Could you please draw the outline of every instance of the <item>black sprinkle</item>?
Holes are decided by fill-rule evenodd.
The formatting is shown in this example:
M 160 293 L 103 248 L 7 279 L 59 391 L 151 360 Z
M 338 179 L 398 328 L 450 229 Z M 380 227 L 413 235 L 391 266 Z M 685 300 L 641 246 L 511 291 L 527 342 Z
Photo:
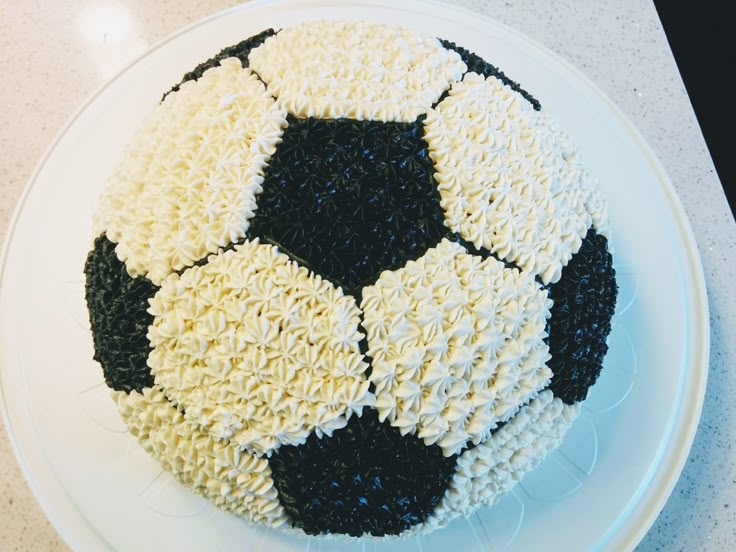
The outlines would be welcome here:
M 282 141 L 269 163 L 255 215 L 248 234 L 278 243 L 323 277 L 342 286 L 346 293 L 357 295 L 362 287 L 375 281 L 383 270 L 400 268 L 408 261 L 417 259 L 442 239 L 446 232 L 434 170 L 423 135 L 423 116 L 411 123 L 364 121 L 347 119 L 333 120 L 301 119 L 290 117 Z
M 589 389 L 598 378 L 604 357 L 608 349 L 606 339 L 611 329 L 611 320 L 615 307 L 618 288 L 611 256 L 608 250 L 606 238 L 589 229 L 580 249 L 563 270 L 561 280 L 549 287 L 549 295 L 553 302 L 548 328 L 551 359 L 549 363 L 553 376 L 549 387 L 555 395 L 569 405 L 585 399 Z
M 187 72 L 179 83 L 175 85 L 167 92 L 162 97 L 161 101 L 162 103 L 168 94 L 178 91 L 182 84 L 191 80 L 198 80 L 206 70 L 220 65 L 221 60 L 231 57 L 236 57 L 241 61 L 243 68 L 248 67 L 248 56 L 251 50 L 261 45 L 267 38 L 276 34 L 273 29 L 268 29 L 260 33 L 242 41 L 238 44 L 226 47 L 213 57 L 197 66 L 194 70 Z
M 440 43 L 447 49 L 456 51 L 468 68 L 468 72 L 474 72 L 485 77 L 493 76 L 525 98 L 538 112 L 541 108 L 541 103 L 525 90 L 516 82 L 507 77 L 500 69 L 489 63 L 477 55 L 447 40 L 440 39 Z M 444 99 L 445 95 L 440 100 Z
M 103 234 L 95 240 L 93 249 L 88 255 L 85 266 L 86 284 L 86 299 L 89 313 L 95 351 L 94 358 L 101 364 L 106 382 L 110 388 L 127 392 L 134 390 L 140 392 L 143 388 L 152 386 L 154 381 L 146 362 L 150 349 L 150 343 L 146 336 L 154 317 L 145 310 L 149 307 L 148 299 L 153 297 L 159 288 L 145 277 L 131 277 L 127 272 L 124 264 L 116 257 L 114 244 Z
M 360 536 L 366 534 L 377 536 L 399 533 L 426 520 L 446 491 L 455 468 L 457 456 L 444 457 L 438 445 L 427 446 L 414 435 L 401 436 L 399 430 L 386 423 L 379 423 L 377 412 L 366 409 L 361 417 L 353 416 L 345 428 L 335 431 L 332 436 L 319 439 L 313 433 L 302 446 L 281 446 L 268 460 L 280 500 L 295 527 L 299 527 L 309 534 L 338 533 Z

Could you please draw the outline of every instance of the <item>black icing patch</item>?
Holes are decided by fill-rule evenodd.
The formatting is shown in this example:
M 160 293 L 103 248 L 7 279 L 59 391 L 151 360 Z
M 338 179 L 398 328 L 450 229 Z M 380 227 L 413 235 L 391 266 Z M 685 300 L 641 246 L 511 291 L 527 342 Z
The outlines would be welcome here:
M 148 299 L 153 297 L 159 288 L 145 277 L 131 277 L 115 253 L 115 245 L 104 234 L 96 239 L 85 264 L 86 288 L 85 292 L 92 331 L 95 354 L 93 358 L 101 364 L 107 385 L 113 389 L 128 392 L 134 390 L 140 392 L 145 388 L 153 385 L 154 379 L 146 362 L 150 351 L 150 343 L 146 336 L 154 317 L 146 311 L 149 306 Z
M 440 39 L 440 43 L 447 49 L 457 52 L 468 68 L 466 72 L 473 72 L 482 75 L 487 78 L 492 75 L 525 98 L 538 112 L 541 108 L 541 103 L 525 90 L 516 82 L 507 77 L 500 69 L 489 63 L 477 55 L 447 40 Z M 440 100 L 444 99 L 444 95 Z
M 273 29 L 268 29 L 260 33 L 231 46 L 226 47 L 213 57 L 206 61 L 197 65 L 195 69 L 185 74 L 180 82 L 174 86 L 162 96 L 162 103 L 168 94 L 178 91 L 182 84 L 191 80 L 197 80 L 203 75 L 206 70 L 220 65 L 221 60 L 232 57 L 238 58 L 244 68 L 249 66 L 248 56 L 253 49 L 261 45 L 267 38 L 276 34 Z
M 250 236 L 270 239 L 305 262 L 315 272 L 342 287 L 347 294 L 358 295 L 362 287 L 374 282 L 382 270 L 401 268 L 407 261 L 416 259 L 438 243 L 446 232 L 438 188 L 433 176 L 434 170 L 424 138 L 423 117 L 412 123 L 361 121 L 348 119 L 330 120 L 289 118 L 283 139 L 267 168 L 262 192 L 257 200 L 258 207 L 249 230 Z
M 611 256 L 608 250 L 606 238 L 589 229 L 580 249 L 563 270 L 560 281 L 549 286 L 549 295 L 553 302 L 548 328 L 551 359 L 548 364 L 553 373 L 549 389 L 566 404 L 573 404 L 586 398 L 589 388 L 596 382 L 602 367 L 603 359 L 608 349 L 606 339 L 611 329 L 611 319 L 614 312 L 618 290 Z
M 345 428 L 335 431 L 332 436 L 318 439 L 313 433 L 302 446 L 280 446 L 268 460 L 280 501 L 294 525 L 309 534 L 340 533 L 356 536 L 367 534 L 378 536 L 399 533 L 427 519 L 447 489 L 456 464 L 456 456 L 444 457 L 438 445 L 427 446 L 414 435 L 401 435 L 398 429 L 379 422 L 377 412 L 365 409 L 362 417 L 353 416 Z

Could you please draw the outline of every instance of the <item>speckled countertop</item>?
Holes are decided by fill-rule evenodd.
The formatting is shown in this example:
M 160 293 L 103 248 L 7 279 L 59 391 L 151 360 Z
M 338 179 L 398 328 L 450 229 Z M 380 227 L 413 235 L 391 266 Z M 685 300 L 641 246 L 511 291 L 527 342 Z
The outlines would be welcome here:
M 649 0 L 619 2 L 573 0 L 550 2 L 531 0 L 453 0 L 457 4 L 490 16 L 533 38 L 575 65 L 613 99 L 633 121 L 662 161 L 686 209 L 702 256 L 711 314 L 711 361 L 705 406 L 691 454 L 678 483 L 662 513 L 640 545 L 639 550 L 736 550 L 736 456 L 730 451 L 736 439 L 736 410 L 731 399 L 736 393 L 736 294 L 731 284 L 736 250 L 736 226 L 730 213 L 654 7 Z M 43 0 L 11 0 L 5 3 L 0 24 L 0 69 L 2 74 L 0 128 L 0 239 L 4 236 L 13 208 L 36 163 L 64 123 L 94 90 L 160 38 L 209 14 L 239 3 L 226 0 Z M 67 549 L 36 503 L 21 474 L 5 433 L 0 434 L 0 551 Z

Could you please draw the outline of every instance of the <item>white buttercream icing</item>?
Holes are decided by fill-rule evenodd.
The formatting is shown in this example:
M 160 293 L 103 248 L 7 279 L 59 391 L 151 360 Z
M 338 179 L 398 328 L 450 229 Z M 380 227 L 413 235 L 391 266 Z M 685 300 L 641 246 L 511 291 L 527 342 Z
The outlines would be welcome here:
M 460 80 L 466 67 L 456 52 L 445 49 L 436 38 L 428 37 L 398 26 L 364 22 L 309 21 L 284 29 L 249 54 L 249 64 L 268 85 L 268 89 L 290 113 L 298 117 L 345 118 L 367 120 L 411 122 L 430 108 L 453 82 Z
M 462 80 L 452 86 L 449 96 L 428 113 L 425 123 L 425 136 L 433 162 L 447 225 L 477 247 L 482 247 L 536 275 L 545 283 L 558 282 L 563 268 L 577 251 L 591 223 L 605 232 L 606 220 L 605 202 L 568 139 L 549 116 L 536 110 L 517 93 L 493 76 L 486 78 L 469 72 Z
M 286 515 L 280 503 L 267 460 L 242 450 L 236 444 L 226 444 L 216 440 L 184 416 L 166 397 L 160 388 L 145 388 L 141 393 L 132 390 L 129 394 L 114 390 L 113 395 L 123 419 L 130 431 L 147 451 L 160 461 L 164 468 L 171 472 L 176 479 L 222 508 L 252 521 L 276 527 L 287 522 Z
M 371 382 L 375 385 L 376 407 L 381 420 L 387 419 L 404 433 L 415 433 L 428 444 L 437 443 L 447 457 L 461 450 L 468 442 L 481 443 L 500 422 L 507 420 L 525 403 L 547 384 L 552 374 L 546 363 L 549 358 L 545 329 L 551 303 L 532 275 L 509 269 L 492 257 L 485 259 L 467 253 L 460 244 L 444 240 L 416 261 L 410 261 L 401 269 L 383 272 L 375 285 L 364 288 L 361 305 L 368 342 L 367 355 L 372 358 Z
M 169 397 L 184 408 L 187 418 L 195 421 L 216 438 L 228 440 L 260 454 L 269 453 L 282 444 L 301 444 L 313 432 L 320 436 L 345 426 L 352 413 L 361 414 L 362 408 L 374 402 L 364 372 L 367 366 L 359 349 L 359 343 L 363 336 L 358 329 L 360 314 L 354 300 L 329 282 L 299 266 L 273 246 L 256 241 L 247 241 L 231 250 L 210 257 L 206 264 L 169 277 L 152 300 L 149 311 L 155 318 L 147 333 L 152 346 L 148 362 L 157 385 L 161 386 Z
M 243 237 L 256 208 L 255 198 L 260 193 L 266 164 L 280 140 L 286 123 L 285 112 L 275 102 L 255 75 L 235 58 L 223 59 L 219 67 L 208 69 L 199 80 L 185 82 L 177 92 L 168 95 L 130 142 L 100 200 L 95 223 L 97 234 L 105 232 L 110 240 L 117 243 L 116 252 L 132 276 L 144 275 L 157 284 L 170 274 Z
M 565 434 L 580 412 L 580 404 L 566 405 L 546 389 L 528 404 L 522 407 L 516 416 L 484 442 L 460 455 L 457 461 L 456 471 L 444 496 L 431 516 L 422 524 L 412 529 L 413 533 L 425 533 L 445 525 L 457 517 L 469 515 L 479 507 L 493 505 L 529 472 L 536 468 L 547 455 L 559 446 Z

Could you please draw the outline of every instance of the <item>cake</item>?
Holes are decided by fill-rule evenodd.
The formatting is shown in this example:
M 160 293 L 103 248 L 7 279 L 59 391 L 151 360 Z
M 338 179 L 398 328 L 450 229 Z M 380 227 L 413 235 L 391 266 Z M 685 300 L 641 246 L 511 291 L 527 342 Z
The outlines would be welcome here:
M 604 196 L 563 131 L 533 96 L 491 64 L 456 44 L 397 26 L 367 22 L 315 21 L 252 36 L 203 62 L 166 93 L 127 146 L 98 203 L 93 244 L 85 265 L 86 294 L 96 358 L 125 424 L 143 447 L 180 481 L 218 506 L 253 523 L 309 534 L 377 537 L 425 533 L 496 502 L 560 443 L 601 370 L 617 292 Z

